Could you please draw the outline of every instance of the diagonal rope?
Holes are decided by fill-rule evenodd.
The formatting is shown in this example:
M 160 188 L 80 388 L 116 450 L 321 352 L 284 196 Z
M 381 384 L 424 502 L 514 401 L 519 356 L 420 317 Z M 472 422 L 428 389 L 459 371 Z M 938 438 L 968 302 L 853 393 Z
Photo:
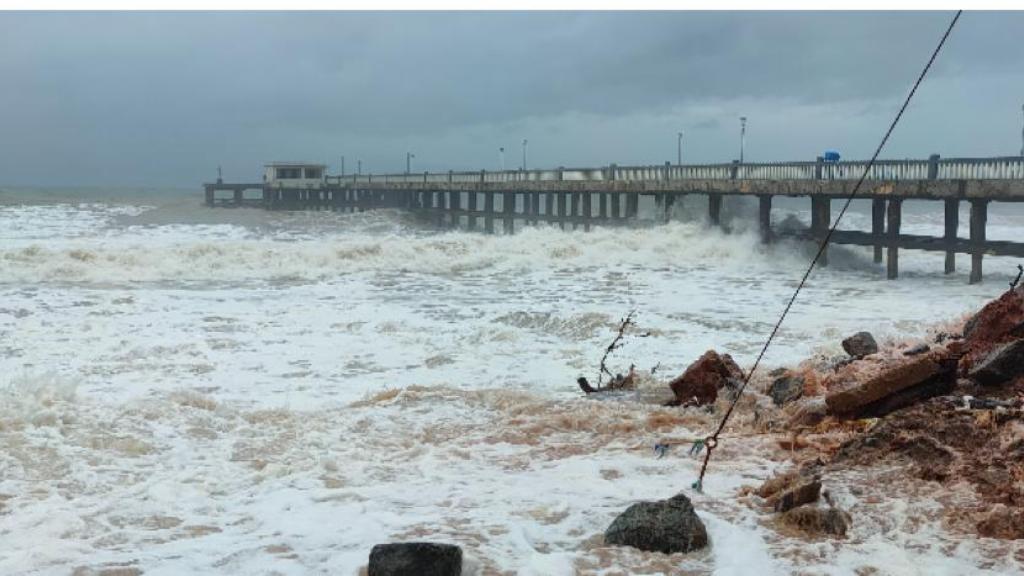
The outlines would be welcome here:
M 699 477 L 694 486 L 699 492 L 702 488 L 703 480 L 711 455 L 717 444 L 718 438 L 735 408 L 742 394 L 746 388 L 783 322 L 814 268 L 826 249 L 839 223 L 856 197 L 863 183 L 916 92 L 935 60 L 962 14 L 962 9 L 955 14 L 899 110 L 850 194 L 847 198 L 835 221 L 829 228 L 816 253 L 762 348 L 751 368 L 714 433 L 702 441 L 706 451 Z

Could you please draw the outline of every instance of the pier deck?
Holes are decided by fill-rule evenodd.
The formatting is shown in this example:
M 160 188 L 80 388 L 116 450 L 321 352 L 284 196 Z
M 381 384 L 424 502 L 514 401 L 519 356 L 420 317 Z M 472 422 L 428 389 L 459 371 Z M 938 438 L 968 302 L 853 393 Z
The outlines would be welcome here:
M 505 233 L 513 233 L 518 226 L 547 222 L 574 228 L 621 223 L 637 217 L 640 196 L 652 197 L 664 221 L 669 219 L 673 205 L 686 195 L 706 196 L 710 224 L 721 225 L 722 198 L 729 196 L 758 198 L 760 234 L 764 243 L 782 235 L 821 240 L 832 223 L 831 202 L 848 197 L 867 164 L 861 161 L 827 165 L 819 159 L 813 162 L 627 167 L 518 171 L 329 176 L 318 187 L 296 188 L 254 183 L 204 183 L 206 203 L 211 206 L 256 206 L 269 209 L 361 211 L 376 208 L 400 208 L 420 213 L 441 225 L 459 226 L 494 233 L 496 219 Z M 1024 243 L 986 240 L 987 215 L 990 202 L 1024 202 L 1024 157 L 940 160 L 936 154 L 926 160 L 880 161 L 873 166 L 857 195 L 873 202 L 871 231 L 837 230 L 830 243 L 873 246 L 875 262 L 882 262 L 884 253 L 889 278 L 897 278 L 899 249 L 945 252 L 945 273 L 955 272 L 955 253 L 971 254 L 970 283 L 981 282 L 983 255 L 1024 257 Z M 944 236 L 938 237 L 901 234 L 902 205 L 905 200 L 932 200 L 944 203 Z M 810 197 L 812 220 L 809 230 L 786 233 L 774 231 L 771 226 L 772 198 L 777 196 Z M 969 238 L 958 238 L 960 203 L 970 204 Z M 820 264 L 827 266 L 827 251 Z

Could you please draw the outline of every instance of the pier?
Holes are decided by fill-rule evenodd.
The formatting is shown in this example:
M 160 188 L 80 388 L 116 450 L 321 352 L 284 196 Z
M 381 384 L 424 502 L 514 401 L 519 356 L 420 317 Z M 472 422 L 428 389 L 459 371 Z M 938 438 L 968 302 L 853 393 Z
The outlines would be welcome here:
M 424 215 L 438 225 L 510 234 L 522 226 L 552 223 L 564 228 L 589 230 L 592 226 L 621 224 L 637 218 L 640 197 L 652 197 L 661 219 L 669 220 L 673 206 L 686 195 L 706 196 L 708 223 L 721 227 L 722 200 L 727 196 L 758 198 L 760 239 L 767 244 L 782 236 L 822 241 L 832 223 L 832 202 L 846 200 L 868 162 L 827 163 L 820 157 L 816 161 L 796 162 L 690 165 L 618 166 L 532 170 L 326 176 L 312 184 L 307 181 L 298 186 L 277 182 L 203 184 L 207 206 L 254 206 L 268 209 L 358 211 L 380 208 L 400 208 Z M 934 154 L 925 160 L 887 160 L 875 162 L 856 197 L 872 201 L 871 231 L 836 230 L 829 243 L 874 247 L 874 261 L 885 261 L 888 279 L 899 277 L 899 249 L 945 252 L 945 274 L 956 271 L 956 253 L 971 256 L 969 282 L 981 282 L 984 255 L 1024 257 L 1024 242 L 986 240 L 987 215 L 991 202 L 1024 202 L 1024 157 L 942 159 Z M 930 200 L 943 204 L 944 235 L 936 237 L 901 233 L 902 207 L 905 200 Z M 772 199 L 777 196 L 810 198 L 812 220 L 808 230 L 789 232 L 772 230 Z M 958 237 L 961 204 L 969 206 L 969 237 Z M 819 264 L 828 265 L 827 251 Z

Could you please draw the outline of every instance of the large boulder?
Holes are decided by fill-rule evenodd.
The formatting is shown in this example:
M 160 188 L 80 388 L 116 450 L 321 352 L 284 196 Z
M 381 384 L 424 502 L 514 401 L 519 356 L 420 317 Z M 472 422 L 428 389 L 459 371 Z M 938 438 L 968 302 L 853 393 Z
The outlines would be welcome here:
M 922 400 L 951 391 L 955 383 L 955 357 L 951 359 L 944 354 L 936 352 L 908 359 L 857 385 L 828 394 L 825 399 L 829 414 L 852 418 L 879 417 Z
M 997 299 L 990 302 L 966 322 L 964 329 L 964 357 L 961 362 L 964 373 L 968 373 L 979 362 L 988 356 L 991 351 L 1001 344 L 1024 338 L 1024 286 L 1006 292 Z
M 874 338 L 869 332 L 861 331 L 843 340 L 841 344 L 843 348 L 851 357 L 860 358 L 877 353 L 879 349 L 877 343 Z
M 696 361 L 689 366 L 684 373 L 671 381 L 669 385 L 676 398 L 677 402 L 683 405 L 703 405 L 713 403 L 717 398 L 718 390 L 728 385 L 739 385 L 745 379 L 742 371 L 729 354 L 720 355 L 713 350 L 709 350 Z
M 781 406 L 798 399 L 802 396 L 804 389 L 805 379 L 802 375 L 794 374 L 786 374 L 774 380 L 769 389 L 769 394 L 776 406 Z
M 684 494 L 679 494 L 669 499 L 653 502 L 642 502 L 634 504 L 617 517 L 605 532 L 605 544 L 630 546 L 645 551 L 655 551 L 668 554 L 688 552 L 706 547 L 708 543 L 708 536 L 704 524 L 696 514 L 690 501 Z
M 454 545 L 426 542 L 409 542 L 381 544 L 374 546 L 369 556 L 368 576 L 460 576 L 462 569 L 462 552 L 460 547 Z
M 1012 380 L 1024 374 L 1024 339 L 1020 339 L 996 347 L 981 361 L 975 367 L 969 371 L 969 377 L 983 385 L 998 385 Z

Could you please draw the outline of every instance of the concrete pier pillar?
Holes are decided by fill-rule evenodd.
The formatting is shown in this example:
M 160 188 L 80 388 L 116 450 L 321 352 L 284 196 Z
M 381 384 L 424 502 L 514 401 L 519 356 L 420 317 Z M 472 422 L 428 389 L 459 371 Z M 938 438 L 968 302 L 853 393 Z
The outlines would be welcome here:
M 891 198 L 888 202 L 887 214 L 888 218 L 887 231 L 888 246 L 887 263 L 887 278 L 892 279 L 898 278 L 898 262 L 899 238 L 901 222 L 902 202 L 902 198 Z
M 241 206 L 243 201 L 243 189 L 235 189 L 233 192 L 233 201 L 236 206 Z
M 552 216 L 554 213 L 554 202 L 555 204 L 554 194 L 551 192 L 547 192 L 543 195 L 545 196 L 545 220 L 549 225 L 553 220 Z
M 504 220 L 504 230 L 505 234 L 514 234 L 514 217 L 516 198 L 516 194 L 513 192 L 504 192 L 502 197 L 503 205 L 503 211 L 505 215 Z
M 567 192 L 557 192 L 557 209 L 559 226 L 562 230 L 566 230 L 567 204 Z
M 461 220 L 461 191 L 453 190 L 448 191 L 449 199 L 449 204 L 448 209 L 450 217 L 449 222 L 453 227 L 458 227 Z
M 982 199 L 975 199 L 970 201 L 970 232 L 971 254 L 971 268 L 969 282 L 973 284 L 982 282 L 982 268 L 986 237 L 987 208 L 988 200 Z
M 583 193 L 582 200 L 582 217 L 584 221 L 584 231 L 589 232 L 591 228 L 592 210 L 592 201 L 593 193 L 588 191 Z
M 599 206 L 598 217 L 602 222 L 608 220 L 608 194 L 604 192 L 599 193 Z
M 207 186 L 204 191 L 205 193 L 205 204 L 208 206 L 214 206 L 214 190 L 212 186 Z
M 614 221 L 619 220 L 620 216 L 620 211 L 621 193 L 611 193 L 610 197 L 611 205 L 611 219 Z
M 662 195 L 663 199 L 663 219 L 666 223 L 670 221 L 673 208 L 676 201 L 676 193 L 667 192 Z
M 812 236 L 819 243 L 825 239 L 831 224 L 831 198 L 823 196 L 812 196 Z M 826 245 L 819 260 L 819 265 L 824 267 L 828 265 L 828 249 Z
M 721 194 L 715 193 L 709 193 L 708 196 L 709 216 L 709 220 L 712 225 L 716 226 L 720 225 L 721 219 L 721 214 L 722 198 Z
M 477 198 L 477 193 L 474 189 L 468 192 L 468 209 L 469 213 L 467 216 L 467 228 L 473 231 L 476 227 Z
M 771 216 L 772 196 L 768 195 L 759 196 L 759 225 L 760 235 L 762 243 L 767 244 L 771 243 L 772 239 L 771 220 Z
M 883 247 L 885 243 L 884 235 L 885 231 L 886 202 L 884 198 L 872 198 L 872 234 L 874 241 L 874 263 L 881 263 L 883 260 Z
M 626 218 L 636 219 L 638 213 L 639 193 L 628 193 L 626 196 L 627 201 L 626 214 Z
M 494 220 L 495 210 L 494 201 L 494 192 L 490 191 L 486 191 L 484 194 L 485 203 L 484 208 L 485 231 L 490 234 L 494 234 Z
M 434 193 L 435 199 L 434 222 L 437 227 L 443 227 L 445 223 L 445 191 L 437 191 Z
M 579 223 L 577 219 L 580 215 L 580 204 L 581 202 L 580 193 L 576 192 L 572 192 L 570 198 L 570 216 L 572 223 L 572 229 L 574 230 L 578 229 Z
M 955 272 L 955 250 L 957 239 L 959 220 L 959 199 L 945 199 L 945 215 L 944 238 L 947 250 L 945 254 L 945 274 L 951 274 Z
M 530 192 L 530 198 L 531 206 L 530 211 L 532 215 L 532 223 L 534 226 L 538 225 L 540 220 L 539 218 L 541 211 L 541 192 Z

